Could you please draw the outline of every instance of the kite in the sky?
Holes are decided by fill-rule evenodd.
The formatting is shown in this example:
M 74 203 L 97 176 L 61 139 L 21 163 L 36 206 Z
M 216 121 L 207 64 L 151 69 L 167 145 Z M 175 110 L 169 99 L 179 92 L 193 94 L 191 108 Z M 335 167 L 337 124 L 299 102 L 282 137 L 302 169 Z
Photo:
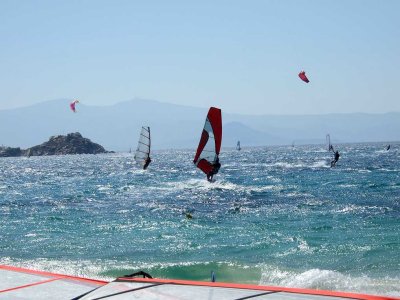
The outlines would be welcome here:
M 300 78 L 302 80 L 307 83 L 309 83 L 309 80 L 305 74 L 305 71 L 301 71 L 298 75 Z
M 70 105 L 70 109 L 75 113 L 76 112 L 76 108 L 75 107 L 76 103 L 80 103 L 79 102 L 78 100 L 75 100 L 71 102 Z

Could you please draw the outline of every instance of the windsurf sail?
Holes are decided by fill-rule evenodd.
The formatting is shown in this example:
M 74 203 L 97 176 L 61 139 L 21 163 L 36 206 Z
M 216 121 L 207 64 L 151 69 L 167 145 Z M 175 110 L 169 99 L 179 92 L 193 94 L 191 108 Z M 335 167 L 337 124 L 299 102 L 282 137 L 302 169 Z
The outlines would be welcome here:
M 76 110 L 76 104 L 79 103 L 79 100 L 75 100 L 71 102 L 70 104 L 70 108 L 75 114 Z
M 307 77 L 305 73 L 305 71 L 301 71 L 298 75 L 300 79 L 307 83 L 309 83 L 309 79 Z
M 135 161 L 144 169 L 146 169 L 150 163 L 151 161 L 150 156 L 151 140 L 150 131 L 150 127 L 142 127 L 140 134 L 137 148 L 134 157 Z
M 74 299 L 78 296 L 92 291 L 108 283 L 109 282 L 98 280 L 93 280 L 80 277 L 71 276 L 41 271 L 32 270 L 16 267 L 4 265 L 0 265 L 0 299 L 70 299 Z
M 220 165 L 219 162 L 219 155 L 221 146 L 222 138 L 222 120 L 221 111 L 219 108 L 211 107 L 209 110 L 204 126 L 196 153 L 193 161 L 196 166 L 201 170 L 208 176 L 213 175 L 217 173 Z
M 240 141 L 238 141 L 237 144 L 236 148 L 239 152 L 241 150 Z
M 152 278 L 149 274 L 143 271 L 121 277 L 111 282 L 33 270 L 4 265 L 0 265 L 0 299 L 65 299 L 82 300 L 105 299 L 109 300 L 116 299 L 122 300 L 127 299 L 157 299 L 161 300 L 180 299 L 207 299 L 211 300 L 230 299 L 280 299 L 303 300 L 307 299 L 318 300 L 356 300 L 396 300 L 400 299 L 388 296 L 378 296 L 334 291 L 316 290 L 301 288 L 254 285 L 235 283 L 211 282 Z M 140 275 L 144 278 L 131 278 Z M 215 281 L 215 272 L 213 277 Z
M 326 143 L 327 151 L 333 151 L 333 145 L 331 144 L 330 135 L 331 134 L 327 134 L 326 137 Z
M 245 299 L 274 300 L 278 299 L 295 300 L 356 300 L 396 300 L 396 298 L 343 292 L 307 289 L 303 288 L 284 287 L 253 285 L 234 283 L 212 282 L 149 278 L 139 278 L 121 277 L 105 285 L 101 286 L 89 293 L 75 298 L 81 300 L 104 299 L 110 300 L 117 299 L 121 300 L 128 299 L 146 300 L 151 299 L 166 300 L 175 299 L 188 300 L 203 299 L 216 300 Z M 215 281 L 215 276 L 212 277 Z

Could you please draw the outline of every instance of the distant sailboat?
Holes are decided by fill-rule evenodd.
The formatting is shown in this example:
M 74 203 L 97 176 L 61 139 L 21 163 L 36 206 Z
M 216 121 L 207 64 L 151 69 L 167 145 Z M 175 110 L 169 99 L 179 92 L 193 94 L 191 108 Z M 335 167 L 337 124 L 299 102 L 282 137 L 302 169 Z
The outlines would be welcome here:
M 142 127 L 141 132 L 139 138 L 137 149 L 134 156 L 135 161 L 145 170 L 147 168 L 151 161 L 150 156 L 151 138 L 150 133 L 150 127 Z
M 240 141 L 237 142 L 236 150 L 240 151 L 241 150 Z

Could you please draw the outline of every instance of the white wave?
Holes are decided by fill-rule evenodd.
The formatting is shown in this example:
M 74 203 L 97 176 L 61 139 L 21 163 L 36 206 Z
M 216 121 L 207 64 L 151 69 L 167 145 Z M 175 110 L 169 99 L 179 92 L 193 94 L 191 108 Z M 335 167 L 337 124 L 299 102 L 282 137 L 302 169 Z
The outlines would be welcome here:
M 348 204 L 350 205 L 345 205 L 345 206 L 336 210 L 335 209 L 335 213 L 341 213 L 345 214 L 350 213 L 362 213 L 366 211 L 378 213 L 383 213 L 389 211 L 393 211 L 393 209 L 389 207 L 373 206 L 363 206 L 352 204 Z
M 331 166 L 330 167 L 330 162 L 326 160 L 322 160 L 314 162 L 311 166 L 313 168 L 330 168 Z
M 343 274 L 339 272 L 331 270 L 312 269 L 302 272 L 298 272 L 290 270 L 281 270 L 275 267 L 263 267 L 260 283 L 262 285 L 275 285 L 288 287 L 305 288 L 343 291 L 392 296 L 400 296 L 400 278 L 372 278 L 363 275 L 355 276 Z
M 400 169 L 392 169 L 382 168 L 380 169 L 379 170 L 379 171 L 394 172 L 400 172 Z
M 107 191 L 112 189 L 112 186 L 110 185 L 96 185 L 99 191 Z
M 375 153 L 381 153 L 379 154 L 384 153 L 389 153 L 389 151 L 385 150 L 376 150 Z
M 29 233 L 24 235 L 26 237 L 35 237 L 38 235 L 35 233 Z
M 175 192 L 179 190 L 189 190 L 196 189 L 201 191 L 222 190 L 241 192 L 249 193 L 254 192 L 264 192 L 270 190 L 279 190 L 285 187 L 281 185 L 272 185 L 252 186 L 248 186 L 236 184 L 222 179 L 219 179 L 211 183 L 206 180 L 202 179 L 189 179 L 189 180 L 177 182 L 168 182 L 161 186 L 151 187 L 149 188 L 153 189 L 165 191 L 171 191 Z
M 311 254 L 314 250 L 314 248 L 309 246 L 306 240 L 296 237 L 286 237 L 287 238 L 284 238 L 290 242 L 294 243 L 294 246 L 287 250 L 281 253 L 275 253 L 274 257 L 283 257 L 291 255 L 297 253 L 306 253 Z
M 134 166 L 134 168 L 128 171 L 127 173 L 130 174 L 135 174 L 133 175 L 140 174 L 147 174 L 148 172 L 148 170 L 144 170 L 141 168 L 135 168 Z
M 357 185 L 355 184 L 340 184 L 337 186 L 344 188 L 350 188 L 357 187 Z
M 276 167 L 289 169 L 292 168 L 300 168 L 305 167 L 305 165 L 301 163 L 296 164 L 292 163 L 282 162 L 275 162 L 277 163 L 270 164 L 266 164 L 266 166 L 271 167 Z
M 266 167 L 276 167 L 284 169 L 301 168 L 330 168 L 330 164 L 329 160 L 321 160 L 317 161 L 308 163 L 304 162 L 291 163 L 285 162 L 278 162 L 270 164 L 262 164 Z

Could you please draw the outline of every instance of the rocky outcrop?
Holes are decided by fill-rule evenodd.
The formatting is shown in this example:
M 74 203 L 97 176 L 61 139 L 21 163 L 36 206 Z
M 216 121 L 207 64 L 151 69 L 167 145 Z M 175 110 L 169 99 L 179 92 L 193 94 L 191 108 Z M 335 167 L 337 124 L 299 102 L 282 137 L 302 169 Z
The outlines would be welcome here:
M 1 146 L 0 149 L 0 157 L 12 157 L 19 156 L 23 155 L 23 150 L 22 150 L 18 147 L 19 148 L 14 148 Z
M 41 156 L 54 155 L 77 154 L 90 154 L 109 153 L 101 145 L 94 143 L 89 139 L 82 137 L 81 133 L 75 132 L 77 133 L 71 133 L 65 136 L 61 135 L 49 137 L 51 138 L 48 141 L 42 144 L 23 150 L 19 148 L 1 147 L 0 150 L 0 156 L 6 157 L 11 156 Z

